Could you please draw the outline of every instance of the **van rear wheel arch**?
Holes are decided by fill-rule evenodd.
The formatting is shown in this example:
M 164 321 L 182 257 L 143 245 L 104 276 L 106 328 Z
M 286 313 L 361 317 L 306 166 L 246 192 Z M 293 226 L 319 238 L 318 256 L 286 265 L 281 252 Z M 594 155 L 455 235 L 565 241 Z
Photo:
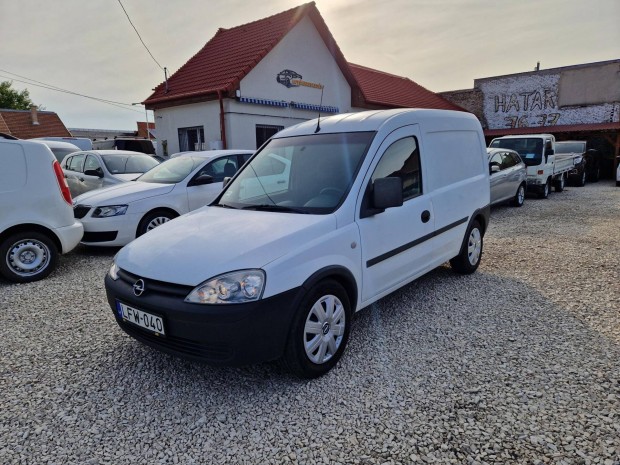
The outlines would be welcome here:
M 42 234 L 47 236 L 51 240 L 52 240 L 57 249 L 60 253 L 64 253 L 61 241 L 55 233 L 49 229 L 43 226 L 36 224 L 31 224 L 27 223 L 13 226 L 0 233 L 0 243 L 4 242 L 8 237 L 18 233 L 29 232 L 34 232 Z

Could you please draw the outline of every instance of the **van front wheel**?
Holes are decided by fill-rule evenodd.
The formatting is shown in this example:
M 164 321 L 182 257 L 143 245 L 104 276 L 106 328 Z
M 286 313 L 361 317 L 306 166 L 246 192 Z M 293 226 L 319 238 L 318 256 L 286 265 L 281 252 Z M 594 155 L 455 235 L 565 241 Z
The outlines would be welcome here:
M 283 359 L 286 366 L 290 371 L 301 378 L 313 378 L 323 375 L 333 368 L 343 354 L 350 333 L 351 315 L 350 301 L 344 288 L 337 282 L 333 280 L 325 280 L 318 284 L 309 291 L 303 299 L 293 320 Z
M 483 234 L 482 229 L 478 221 L 474 220 L 471 224 L 468 230 L 465 238 L 465 242 L 462 246 L 460 254 L 449 261 L 451 266 L 455 272 L 462 274 L 470 274 L 476 271 L 480 263 L 483 247 Z

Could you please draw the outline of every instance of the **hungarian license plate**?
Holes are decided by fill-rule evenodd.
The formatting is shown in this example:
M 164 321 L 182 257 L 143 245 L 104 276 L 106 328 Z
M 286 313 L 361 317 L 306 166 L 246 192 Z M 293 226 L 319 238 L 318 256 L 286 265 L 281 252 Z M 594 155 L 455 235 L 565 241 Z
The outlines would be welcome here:
M 140 310 L 117 301 L 117 312 L 120 318 L 121 318 L 125 321 L 145 329 L 157 335 L 165 335 L 164 325 L 162 318 L 144 311 Z

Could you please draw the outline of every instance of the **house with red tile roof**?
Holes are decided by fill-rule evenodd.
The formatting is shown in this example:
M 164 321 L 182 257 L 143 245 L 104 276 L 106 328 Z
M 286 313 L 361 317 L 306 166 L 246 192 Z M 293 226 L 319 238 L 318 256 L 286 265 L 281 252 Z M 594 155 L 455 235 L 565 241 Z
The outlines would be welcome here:
M 34 106 L 29 110 L 0 109 L 0 132 L 13 136 L 20 139 L 26 139 L 51 136 L 66 137 L 72 137 L 70 133 L 60 118 L 55 112 L 47 111 L 40 111 Z
M 281 129 L 316 117 L 372 109 L 407 107 L 465 110 L 415 83 L 409 79 L 347 62 L 315 5 L 311 2 L 269 17 L 229 29 L 220 28 L 205 45 L 165 82 L 158 85 L 144 103 L 147 108 L 154 111 L 161 156 L 181 151 L 223 148 L 255 149 Z

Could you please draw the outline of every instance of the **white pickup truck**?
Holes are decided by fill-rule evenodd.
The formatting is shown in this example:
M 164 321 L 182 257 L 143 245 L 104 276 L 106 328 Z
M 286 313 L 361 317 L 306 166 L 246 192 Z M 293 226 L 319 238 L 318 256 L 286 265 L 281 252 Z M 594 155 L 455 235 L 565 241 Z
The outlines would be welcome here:
M 550 134 L 532 134 L 528 135 L 505 136 L 493 139 L 490 145 L 491 148 L 505 148 L 517 151 L 520 155 L 527 167 L 527 187 L 529 191 L 537 192 L 541 198 L 547 198 L 553 185 L 556 192 L 561 192 L 564 188 L 568 175 L 582 159 L 581 155 L 575 153 L 561 154 L 555 154 L 555 137 Z

